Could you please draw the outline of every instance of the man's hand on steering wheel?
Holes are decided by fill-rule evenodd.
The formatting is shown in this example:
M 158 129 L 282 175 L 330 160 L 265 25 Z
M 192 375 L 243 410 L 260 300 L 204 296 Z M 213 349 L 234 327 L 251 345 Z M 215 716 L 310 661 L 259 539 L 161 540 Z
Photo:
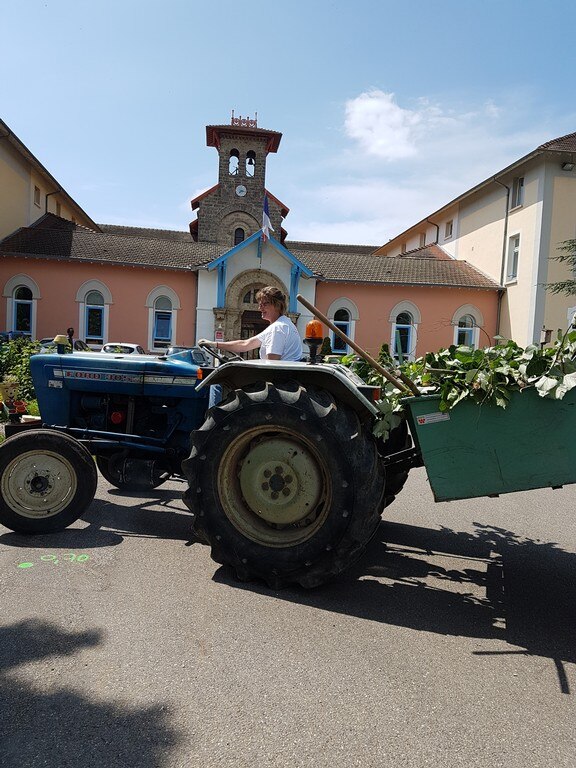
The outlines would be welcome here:
M 201 339 L 196 343 L 203 348 L 216 359 L 223 363 L 233 360 L 244 360 L 241 356 L 235 353 L 224 350 L 218 348 L 218 342 L 216 341 L 204 339 Z

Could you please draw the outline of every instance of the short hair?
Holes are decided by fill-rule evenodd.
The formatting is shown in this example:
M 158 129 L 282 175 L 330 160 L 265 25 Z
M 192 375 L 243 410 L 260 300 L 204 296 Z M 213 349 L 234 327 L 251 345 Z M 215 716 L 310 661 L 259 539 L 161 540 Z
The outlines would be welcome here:
M 266 300 L 275 306 L 279 310 L 281 315 L 284 315 L 286 311 L 286 296 L 278 288 L 271 286 L 266 286 L 258 291 L 256 295 L 256 301 Z

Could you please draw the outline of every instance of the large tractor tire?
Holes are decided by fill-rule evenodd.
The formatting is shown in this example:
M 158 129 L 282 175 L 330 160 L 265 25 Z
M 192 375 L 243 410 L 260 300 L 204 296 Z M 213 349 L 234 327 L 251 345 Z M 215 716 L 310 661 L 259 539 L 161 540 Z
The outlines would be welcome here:
M 50 533 L 63 530 L 78 519 L 93 500 L 97 484 L 97 473 L 93 459 L 83 445 L 68 435 L 49 430 L 40 429 L 21 432 L 7 439 L 0 448 L 0 523 L 13 531 L 30 534 Z
M 194 515 L 194 528 L 198 539 L 209 544 L 215 562 L 231 564 L 240 579 L 262 578 L 274 589 L 293 582 L 309 588 L 316 586 L 339 574 L 361 555 L 378 526 L 383 505 L 384 471 L 371 430 L 362 425 L 356 413 L 346 406 L 338 405 L 328 392 L 290 381 L 278 385 L 262 382 L 249 388 L 234 391 L 226 400 L 211 409 L 203 426 L 191 435 L 191 455 L 182 465 L 189 484 L 184 499 Z
M 153 490 L 167 481 L 171 475 L 170 471 L 155 460 L 130 458 L 122 456 L 100 456 L 95 457 L 97 467 L 101 474 L 112 486 L 127 492 L 136 492 Z

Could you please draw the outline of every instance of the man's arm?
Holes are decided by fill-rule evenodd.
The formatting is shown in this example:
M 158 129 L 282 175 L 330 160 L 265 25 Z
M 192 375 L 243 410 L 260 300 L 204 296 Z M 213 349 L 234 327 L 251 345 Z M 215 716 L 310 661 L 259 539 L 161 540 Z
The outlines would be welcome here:
M 256 337 L 251 337 L 251 338 L 240 340 L 235 340 L 226 342 L 224 341 L 219 341 L 215 342 L 216 348 L 231 352 L 240 353 L 259 348 L 261 345 L 261 341 Z

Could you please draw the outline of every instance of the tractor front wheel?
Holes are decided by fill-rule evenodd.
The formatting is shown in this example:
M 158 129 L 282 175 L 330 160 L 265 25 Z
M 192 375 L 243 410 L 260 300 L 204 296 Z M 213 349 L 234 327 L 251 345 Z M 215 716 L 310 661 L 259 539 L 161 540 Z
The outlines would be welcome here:
M 384 471 L 372 434 L 351 409 L 337 404 L 332 395 L 323 390 L 303 387 L 295 381 L 276 385 L 265 382 L 232 393 L 228 399 L 210 410 L 205 424 L 191 435 L 191 456 L 182 463 L 189 485 L 184 501 L 195 515 L 194 526 L 199 540 L 210 543 L 214 561 L 231 564 L 240 578 L 261 577 L 273 588 L 294 582 L 306 587 L 316 586 L 344 570 L 362 553 L 379 523 L 384 487 Z
M 0 523 L 11 530 L 22 533 L 49 533 L 62 530 L 79 518 L 94 498 L 97 484 L 97 474 L 93 459 L 83 445 L 68 435 L 49 430 L 30 430 L 16 434 L 6 440 L 0 448 Z

